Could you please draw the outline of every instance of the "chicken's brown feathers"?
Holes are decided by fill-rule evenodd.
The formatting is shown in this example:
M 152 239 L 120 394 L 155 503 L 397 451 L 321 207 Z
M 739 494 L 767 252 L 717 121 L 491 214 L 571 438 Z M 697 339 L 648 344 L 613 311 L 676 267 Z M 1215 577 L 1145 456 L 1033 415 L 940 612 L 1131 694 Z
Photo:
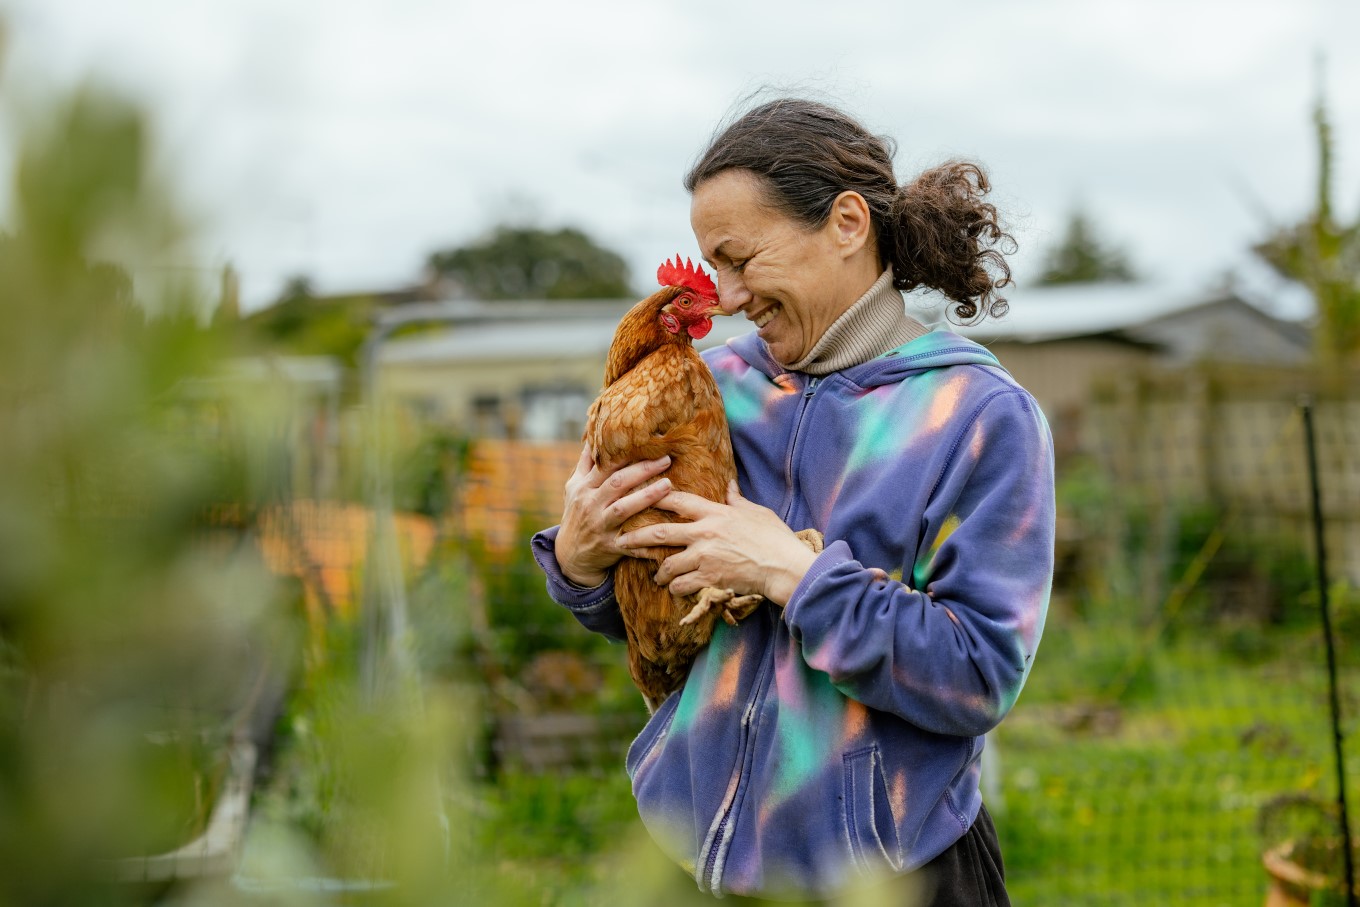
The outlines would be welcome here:
M 688 264 L 682 269 L 678 260 L 659 270 L 658 280 L 677 281 L 635 305 L 619 324 L 608 356 L 604 388 L 589 410 L 585 435 L 600 468 L 608 472 L 633 462 L 669 455 L 672 461 L 664 475 L 675 489 L 720 502 L 726 500 L 727 486 L 737 476 L 728 427 L 716 382 L 685 332 L 671 333 L 660 325 L 663 309 L 684 292 L 704 293 L 707 275 Z M 652 708 L 683 684 L 695 656 L 709 641 L 718 613 L 682 626 L 679 622 L 694 608 L 696 596 L 676 597 L 653 580 L 660 562 L 678 549 L 660 546 L 623 559 L 615 569 L 615 593 L 627 629 L 630 675 Z M 627 520 L 622 530 L 681 519 L 669 511 L 651 508 Z

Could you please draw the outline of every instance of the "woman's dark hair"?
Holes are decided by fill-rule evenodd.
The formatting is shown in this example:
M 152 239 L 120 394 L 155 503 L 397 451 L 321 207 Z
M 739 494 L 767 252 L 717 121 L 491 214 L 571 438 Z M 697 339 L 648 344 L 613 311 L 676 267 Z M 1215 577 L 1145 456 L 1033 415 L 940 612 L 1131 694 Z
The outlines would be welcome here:
M 1008 304 L 995 291 L 1014 282 L 1003 254 L 1015 251 L 1015 240 L 1000 227 L 996 207 L 982 200 L 991 187 L 982 167 L 968 161 L 951 161 L 925 171 L 904 186 L 898 186 L 892 161 L 897 146 L 891 138 L 874 136 L 856 121 L 835 108 L 809 100 L 785 98 L 762 103 L 720 130 L 684 180 L 690 193 L 707 180 L 729 169 L 747 170 L 761 179 L 771 206 L 810 228 L 825 225 L 837 196 L 848 189 L 859 193 L 869 205 L 881 266 L 893 265 L 895 287 L 906 292 L 921 286 L 937 290 L 955 303 L 950 314 L 955 321 L 966 324 L 1004 315 Z

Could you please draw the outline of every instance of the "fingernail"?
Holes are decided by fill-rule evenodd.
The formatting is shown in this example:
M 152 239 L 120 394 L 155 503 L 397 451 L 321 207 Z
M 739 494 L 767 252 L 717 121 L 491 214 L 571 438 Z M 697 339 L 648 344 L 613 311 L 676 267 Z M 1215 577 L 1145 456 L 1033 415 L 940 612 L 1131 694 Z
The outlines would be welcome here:
M 664 455 L 653 462 L 660 464 L 669 464 L 671 461 L 671 457 L 668 455 Z

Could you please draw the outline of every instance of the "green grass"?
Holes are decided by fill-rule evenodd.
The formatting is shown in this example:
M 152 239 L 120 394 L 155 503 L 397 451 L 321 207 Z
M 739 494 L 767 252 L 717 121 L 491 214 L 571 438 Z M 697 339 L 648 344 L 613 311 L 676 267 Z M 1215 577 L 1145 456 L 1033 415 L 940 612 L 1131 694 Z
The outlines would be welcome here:
M 1259 809 L 1271 798 L 1293 791 L 1332 797 L 1334 779 L 1324 674 L 1316 658 L 1305 659 L 1307 640 L 1289 640 L 1278 659 L 1248 665 L 1224 656 L 1213 646 L 1193 639 L 1158 648 L 1142 667 L 1146 677 L 1124 702 L 1083 708 L 1078 699 L 1052 696 L 1085 668 L 1080 659 L 1056 667 L 1049 678 L 1037 667 L 1033 687 L 994 738 L 999 753 L 1002 799 L 995 807 L 1015 905 L 1082 904 L 1260 905 L 1267 882 L 1260 861 Z M 1360 774 L 1360 759 L 1348 758 L 1350 779 Z M 1350 690 L 1356 690 L 1357 676 L 1353 669 L 1345 679 Z M 1097 702 L 1098 677 L 1091 674 L 1092 702 Z M 1100 721 L 1082 720 L 1088 712 L 1100 715 Z

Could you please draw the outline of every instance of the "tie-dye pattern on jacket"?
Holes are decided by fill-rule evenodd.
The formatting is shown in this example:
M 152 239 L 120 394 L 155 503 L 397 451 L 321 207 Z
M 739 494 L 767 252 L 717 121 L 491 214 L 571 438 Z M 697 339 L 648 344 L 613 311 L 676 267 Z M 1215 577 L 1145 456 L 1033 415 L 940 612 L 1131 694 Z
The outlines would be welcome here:
M 783 373 L 753 333 L 704 354 L 722 389 L 745 496 L 778 512 L 791 527 L 821 529 L 828 544 L 783 610 L 769 604 L 733 629 L 722 622 L 683 689 L 666 700 L 630 748 L 626 762 L 642 818 L 657 842 L 708 891 L 779 896 L 827 895 L 866 876 L 909 872 L 939 854 L 964 834 L 980 809 L 979 772 L 983 737 L 1013 706 L 1030 669 L 1043 627 L 1052 576 L 1054 509 L 1051 437 L 1036 404 L 984 348 L 953 333 L 931 333 L 878 358 L 820 378 Z M 586 627 L 622 638 L 622 626 L 609 585 L 584 591 L 563 579 L 552 553 L 555 528 L 535 536 L 534 551 L 549 577 L 549 589 Z

